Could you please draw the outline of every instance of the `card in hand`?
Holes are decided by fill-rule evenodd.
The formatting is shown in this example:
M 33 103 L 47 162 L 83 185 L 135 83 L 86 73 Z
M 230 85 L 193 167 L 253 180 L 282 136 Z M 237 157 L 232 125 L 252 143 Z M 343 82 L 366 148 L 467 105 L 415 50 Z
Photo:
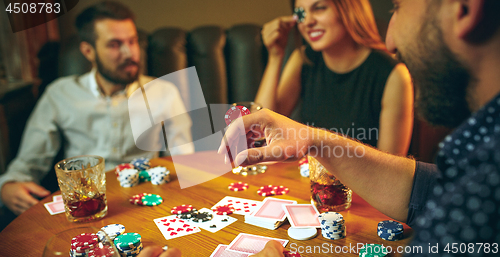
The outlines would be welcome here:
M 297 202 L 292 200 L 288 200 L 273 198 L 269 198 L 268 196 L 262 203 L 257 210 L 256 210 L 250 214 L 250 217 L 255 218 L 269 219 L 272 220 L 284 221 L 286 215 L 283 209 L 282 205 L 287 204 L 296 204 Z
M 186 220 L 185 221 L 189 224 L 193 225 L 211 232 L 214 233 L 235 222 L 238 219 L 225 215 L 219 215 L 215 214 L 212 210 L 205 208 L 198 210 L 198 212 L 207 212 L 212 215 L 212 219 L 208 221 L 202 222 L 197 222 Z
M 242 233 L 240 233 L 230 244 L 226 250 L 233 251 L 251 254 L 255 254 L 261 251 L 265 246 L 268 241 L 273 240 L 277 241 L 285 247 L 288 242 L 288 240 L 260 236 Z
M 303 228 L 312 227 L 321 227 L 318 217 L 319 213 L 314 205 L 308 204 L 284 204 L 283 208 L 290 223 L 292 227 L 299 227 Z
M 61 201 L 57 202 L 53 202 L 45 203 L 44 206 L 51 215 L 59 214 L 65 212 L 65 210 L 64 203 Z
M 212 207 L 212 209 L 217 206 L 221 206 L 231 204 L 235 210 L 233 213 L 236 214 L 243 215 L 247 215 L 254 211 L 254 210 L 258 208 L 258 207 L 261 202 L 259 201 L 252 200 L 235 197 L 230 196 L 226 196 L 220 201 Z
M 211 257 L 245 257 L 249 256 L 249 254 L 241 253 L 240 252 L 228 251 L 226 250 L 228 246 L 220 244 L 214 251 L 210 256 Z
M 166 240 L 167 240 L 187 235 L 202 231 L 197 227 L 187 223 L 183 220 L 178 218 L 174 215 L 164 217 L 155 219 L 153 220 L 157 226 L 162 233 Z

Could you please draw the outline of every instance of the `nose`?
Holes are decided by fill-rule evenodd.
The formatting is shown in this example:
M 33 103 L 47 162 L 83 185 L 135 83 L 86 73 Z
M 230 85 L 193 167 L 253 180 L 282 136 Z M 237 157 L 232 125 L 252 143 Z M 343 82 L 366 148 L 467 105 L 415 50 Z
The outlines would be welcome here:
M 127 44 L 122 44 L 120 50 L 121 53 L 124 58 L 128 58 L 131 57 L 132 53 L 131 46 Z
M 313 14 L 311 13 L 313 12 L 305 12 L 304 15 L 305 13 L 304 22 L 303 20 L 304 25 L 308 26 L 309 27 L 314 25 L 315 23 L 315 19 Z
M 389 52 L 394 54 L 397 53 L 397 49 L 396 44 L 395 45 L 393 34 L 394 32 L 395 16 L 398 14 L 394 13 L 389 23 L 387 32 L 386 37 L 386 45 L 387 49 Z

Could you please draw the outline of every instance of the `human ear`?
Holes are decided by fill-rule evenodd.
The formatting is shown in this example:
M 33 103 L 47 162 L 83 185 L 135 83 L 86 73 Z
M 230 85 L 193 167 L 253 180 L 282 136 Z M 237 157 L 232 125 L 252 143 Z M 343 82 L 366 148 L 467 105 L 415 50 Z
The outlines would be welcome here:
M 90 43 L 83 41 L 80 44 L 80 49 L 81 53 L 85 56 L 86 59 L 92 63 L 94 63 L 96 57 L 96 53 L 95 49 Z
M 455 13 L 454 15 L 455 19 L 453 30 L 458 37 L 462 39 L 471 38 L 472 34 L 479 29 L 479 26 L 484 17 L 484 4 L 485 0 L 457 0 L 453 9 Z

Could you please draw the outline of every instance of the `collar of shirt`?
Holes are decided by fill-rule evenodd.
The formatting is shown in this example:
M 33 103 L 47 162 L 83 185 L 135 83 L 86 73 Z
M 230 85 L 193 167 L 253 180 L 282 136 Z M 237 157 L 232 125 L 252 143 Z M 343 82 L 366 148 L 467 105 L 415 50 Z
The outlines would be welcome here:
M 468 161 L 476 157 L 480 158 L 484 153 L 483 148 L 490 149 L 495 142 L 494 137 L 500 135 L 500 93 L 462 124 L 451 134 L 446 137 L 439 145 L 440 149 L 436 161 L 440 170 L 444 171 L 451 166 L 459 165 L 458 167 L 466 165 Z
M 93 68 L 90 72 L 89 77 L 89 81 L 88 86 L 89 84 L 89 89 L 93 95 L 97 98 L 104 98 L 106 97 L 103 93 L 101 89 L 99 87 L 96 80 L 96 72 L 97 72 L 96 68 Z M 118 95 L 125 94 L 128 98 L 139 86 L 139 81 L 141 80 L 141 76 L 139 74 L 139 79 L 128 85 L 127 85 L 125 89 L 118 92 L 114 95 Z

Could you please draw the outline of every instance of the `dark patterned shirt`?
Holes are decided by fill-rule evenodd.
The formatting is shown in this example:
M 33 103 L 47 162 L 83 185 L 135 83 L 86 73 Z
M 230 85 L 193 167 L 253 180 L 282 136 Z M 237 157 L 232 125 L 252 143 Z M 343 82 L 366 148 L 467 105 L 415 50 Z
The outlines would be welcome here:
M 500 241 L 500 94 L 466 121 L 459 127 L 440 144 L 440 149 L 436 162 L 438 166 L 421 163 L 417 163 L 413 189 L 409 208 L 408 223 L 414 230 L 414 237 L 411 245 L 415 251 L 420 245 L 422 252 L 412 252 L 415 256 L 430 255 L 436 256 L 438 254 L 430 254 L 430 248 L 438 251 L 440 256 L 461 255 L 465 256 L 500 255 L 499 245 Z

